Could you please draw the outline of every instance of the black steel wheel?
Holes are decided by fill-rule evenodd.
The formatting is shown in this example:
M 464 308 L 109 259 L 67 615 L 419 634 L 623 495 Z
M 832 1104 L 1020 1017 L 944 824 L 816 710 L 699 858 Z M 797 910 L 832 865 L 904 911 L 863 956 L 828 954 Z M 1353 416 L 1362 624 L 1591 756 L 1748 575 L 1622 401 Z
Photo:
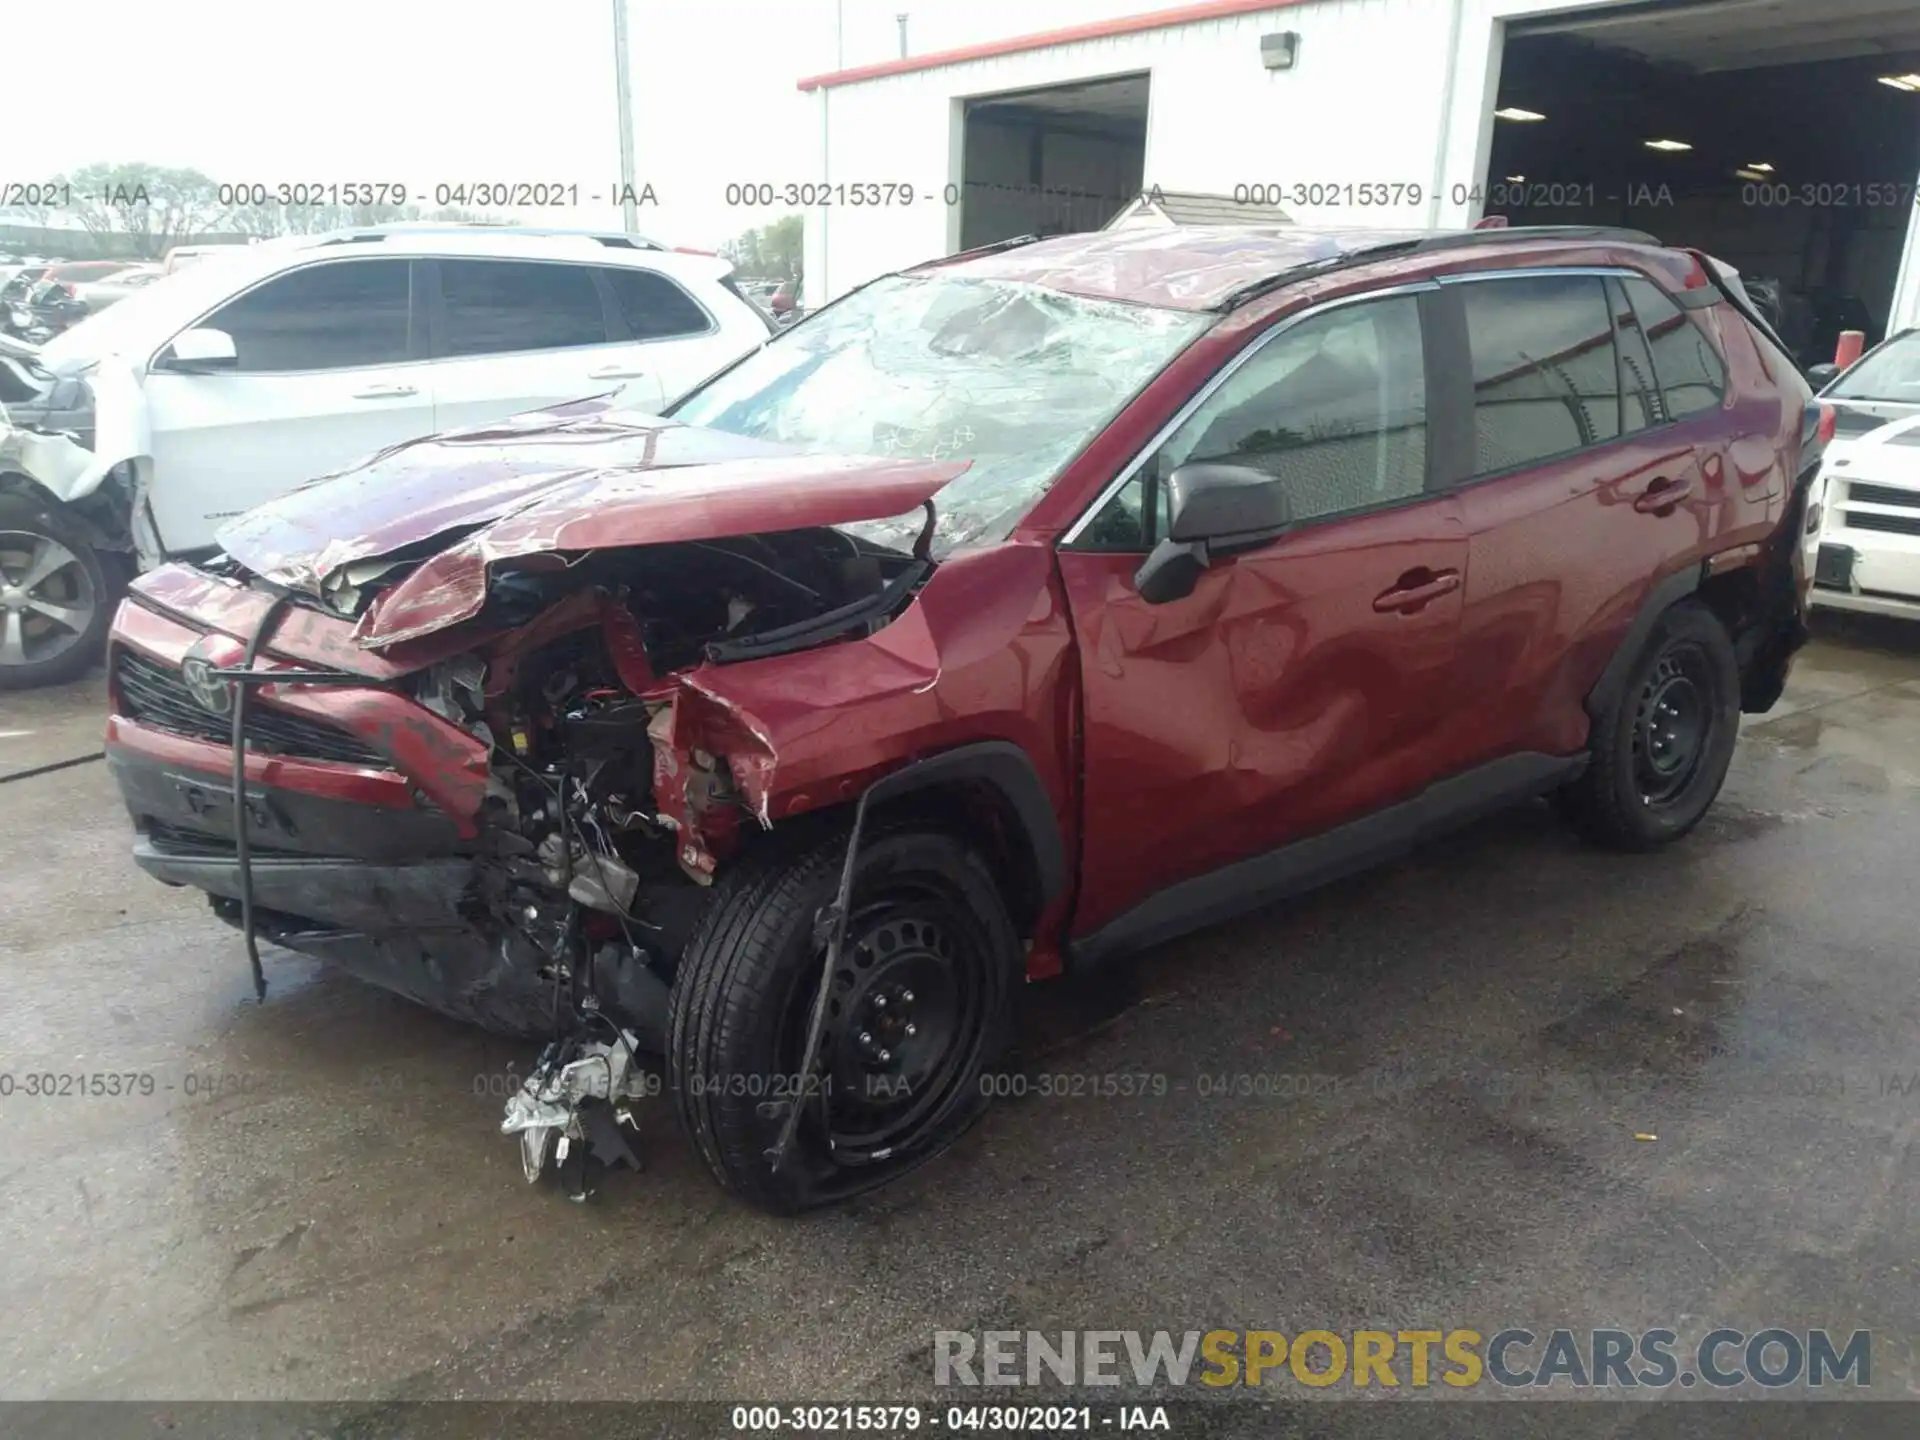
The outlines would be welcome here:
M 680 961 L 671 1000 L 668 1071 L 683 1126 L 722 1185 L 763 1209 L 786 1214 L 843 1199 L 896 1177 L 948 1147 L 986 1107 L 982 1077 L 1006 1049 L 1022 949 L 992 874 L 980 856 L 949 833 L 895 824 L 870 825 L 861 844 L 841 961 L 830 976 L 819 1061 L 810 1075 L 801 1070 L 808 1027 L 823 976 L 826 936 L 817 919 L 833 898 L 847 839 L 843 829 L 795 846 L 772 844 L 724 874 Z M 790 1153 L 777 1171 L 767 1155 L 794 1103 L 802 1108 Z
M 1684 791 L 1704 758 L 1715 718 L 1711 708 L 1712 683 L 1705 655 L 1696 644 L 1673 645 L 1658 656 L 1639 693 L 1632 739 L 1635 775 L 1643 803 L 1662 806 Z
M 1702 603 L 1685 600 L 1662 615 L 1612 708 L 1596 720 L 1590 737 L 1588 766 L 1579 779 L 1556 796 L 1559 810 L 1586 838 L 1610 848 L 1642 851 L 1669 842 L 1690 831 L 1707 812 L 1725 780 L 1737 737 L 1742 685 L 1732 643 L 1719 619 Z

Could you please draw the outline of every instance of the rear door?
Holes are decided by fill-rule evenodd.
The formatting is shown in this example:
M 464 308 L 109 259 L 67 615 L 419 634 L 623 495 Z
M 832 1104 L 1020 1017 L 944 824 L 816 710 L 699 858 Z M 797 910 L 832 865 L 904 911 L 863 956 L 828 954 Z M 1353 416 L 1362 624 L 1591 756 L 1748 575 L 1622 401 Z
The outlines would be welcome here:
M 415 303 L 413 265 L 403 257 L 328 260 L 276 275 L 228 302 L 198 323 L 232 336 L 238 367 L 222 373 L 187 373 L 169 368 L 169 350 L 156 356 L 143 383 L 155 470 L 150 502 L 161 541 L 169 553 L 208 547 L 221 523 L 312 478 L 342 469 L 385 447 L 429 432 L 435 427 L 434 398 L 425 363 L 424 313 Z
M 674 277 L 641 264 L 602 267 L 599 273 L 611 296 L 620 358 L 634 374 L 652 375 L 661 387 L 664 403 L 670 403 L 737 357 L 745 349 L 764 340 L 767 332 L 743 296 L 731 297 L 748 313 L 722 319 Z M 754 320 L 752 328 L 739 325 L 739 320 Z
M 1433 742 L 1446 712 L 1467 548 L 1454 497 L 1430 489 L 1428 367 L 1422 340 L 1422 295 L 1411 291 L 1340 304 L 1280 326 L 1229 367 L 1068 539 L 1058 555 L 1080 653 L 1084 723 L 1083 883 L 1073 930 L 1083 936 L 1157 891 L 1418 794 L 1437 775 Z M 1215 561 L 1189 596 L 1156 606 L 1139 597 L 1133 574 L 1165 529 L 1165 481 L 1178 464 L 1213 459 L 1254 465 L 1287 479 L 1296 525 L 1269 545 Z
M 436 396 L 436 429 L 445 430 L 486 423 L 513 414 L 600 393 L 619 392 L 622 403 L 643 410 L 657 409 L 665 397 L 656 365 L 633 351 L 598 267 L 561 261 L 442 257 L 427 263 L 434 358 L 431 368 Z
M 1725 375 L 1699 331 L 1671 301 L 1636 307 L 1633 292 L 1650 284 L 1597 269 L 1448 277 L 1444 289 L 1453 336 L 1466 353 L 1448 372 L 1470 389 L 1475 441 L 1459 491 L 1470 548 L 1456 684 L 1471 703 L 1456 716 L 1450 750 L 1460 768 L 1517 752 L 1571 755 L 1587 741 L 1586 697 L 1655 584 L 1707 553 L 1731 519 L 1721 409 Z

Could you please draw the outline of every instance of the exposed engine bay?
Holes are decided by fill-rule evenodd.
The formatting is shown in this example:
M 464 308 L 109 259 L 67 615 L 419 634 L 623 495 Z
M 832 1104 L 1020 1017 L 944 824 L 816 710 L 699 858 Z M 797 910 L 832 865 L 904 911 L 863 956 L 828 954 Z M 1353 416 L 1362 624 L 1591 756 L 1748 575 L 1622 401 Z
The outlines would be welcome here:
M 519 1136 L 529 1180 L 551 1164 L 580 1199 L 605 1164 L 638 1163 L 622 1131 L 628 1101 L 648 1082 L 636 1055 L 664 1048 L 667 999 L 677 961 L 718 868 L 768 816 L 756 808 L 742 765 L 724 751 L 686 743 L 696 699 L 681 682 L 687 670 L 815 646 L 884 627 L 933 568 L 933 562 L 823 527 L 562 557 L 535 556 L 491 575 L 473 646 L 399 680 L 414 701 L 483 744 L 491 758 L 475 838 L 463 847 L 467 882 L 455 905 L 465 936 L 431 933 L 378 937 L 378 963 L 412 947 L 437 994 L 407 993 L 498 1030 L 553 1037 L 508 1110 L 503 1130 Z M 336 927 L 253 898 L 266 870 L 241 833 L 241 897 L 214 903 L 245 929 L 299 950 L 326 955 L 391 986 L 354 961 Z M 254 669 L 212 671 L 240 691 L 283 672 Z M 300 672 L 308 681 L 366 682 L 347 672 Z M 282 594 L 277 608 L 324 606 L 316 597 Z M 726 736 L 725 717 L 704 716 L 701 737 Z M 251 578 L 230 559 L 208 568 L 235 581 Z

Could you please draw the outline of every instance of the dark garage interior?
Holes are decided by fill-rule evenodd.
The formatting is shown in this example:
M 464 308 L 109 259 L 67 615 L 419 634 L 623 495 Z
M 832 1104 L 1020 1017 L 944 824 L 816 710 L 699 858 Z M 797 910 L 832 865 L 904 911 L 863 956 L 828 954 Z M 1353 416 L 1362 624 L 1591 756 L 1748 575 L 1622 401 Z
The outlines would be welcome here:
M 1756 292 L 1778 291 L 1780 329 L 1804 364 L 1830 358 L 1840 329 L 1864 329 L 1871 344 L 1884 334 L 1920 173 L 1920 16 L 1908 0 L 1710 0 L 1702 4 L 1654 4 L 1509 25 L 1502 61 L 1496 115 L 1483 209 L 1514 224 L 1583 223 L 1625 225 L 1708 251 L 1736 267 Z
M 1149 82 L 1147 74 L 1129 74 L 1070 84 L 973 98 L 964 101 L 963 186 L 960 245 L 961 250 L 1024 234 L 1050 235 L 1099 229 L 1140 192 L 1144 168 Z

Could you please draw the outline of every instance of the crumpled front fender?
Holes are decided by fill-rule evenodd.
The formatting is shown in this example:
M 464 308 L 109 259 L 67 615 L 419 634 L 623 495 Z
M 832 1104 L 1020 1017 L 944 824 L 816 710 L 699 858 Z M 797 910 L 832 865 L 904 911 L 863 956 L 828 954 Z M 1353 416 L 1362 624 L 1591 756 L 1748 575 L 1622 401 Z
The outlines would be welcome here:
M 27 430 L 8 425 L 3 448 L 15 466 L 60 502 L 71 503 L 92 494 L 117 465 L 146 458 L 151 452 L 150 419 L 136 368 L 119 356 L 105 358 L 84 377 L 93 393 L 94 445 L 90 450 L 67 433 Z
M 137 489 L 151 470 L 145 463 L 154 448 L 154 436 L 138 372 L 122 356 L 110 355 L 83 375 L 91 391 L 95 441 L 90 449 L 62 430 L 31 430 L 0 418 L 0 469 L 24 474 L 44 493 L 62 505 L 71 505 L 99 490 L 114 469 L 132 463 Z M 131 493 L 134 512 L 140 510 L 140 494 Z

